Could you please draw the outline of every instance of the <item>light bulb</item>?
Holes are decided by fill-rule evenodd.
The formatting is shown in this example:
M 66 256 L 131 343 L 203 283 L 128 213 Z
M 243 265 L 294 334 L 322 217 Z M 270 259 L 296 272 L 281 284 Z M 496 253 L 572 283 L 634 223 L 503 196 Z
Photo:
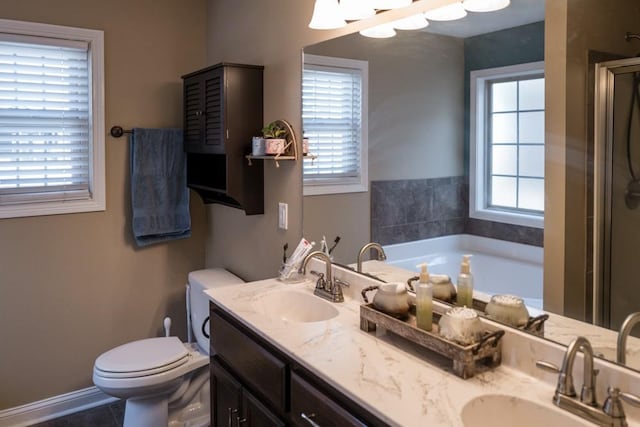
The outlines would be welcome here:
M 357 20 L 367 18 L 375 15 L 375 11 L 368 0 L 340 0 L 340 5 L 339 3 L 342 18 L 346 20 Z
M 391 24 L 395 29 L 402 30 L 416 30 L 424 28 L 428 26 L 428 22 L 425 18 L 423 14 L 417 14 L 398 20 L 392 22 Z
M 437 21 L 447 21 L 460 19 L 465 17 L 467 13 L 463 6 L 461 2 L 457 2 L 452 4 L 429 11 L 425 12 L 424 15 L 427 19 Z
M 412 0 L 374 0 L 370 2 L 372 7 L 376 9 L 380 9 L 384 10 L 400 8 L 405 7 L 411 5 Z
M 367 37 L 376 38 L 389 38 L 395 36 L 396 32 L 390 24 L 383 24 L 360 31 L 360 34 Z
M 308 28 L 317 29 L 334 29 L 342 27 L 346 25 L 346 23 L 341 17 L 338 0 L 316 0 L 315 2 L 313 15 Z

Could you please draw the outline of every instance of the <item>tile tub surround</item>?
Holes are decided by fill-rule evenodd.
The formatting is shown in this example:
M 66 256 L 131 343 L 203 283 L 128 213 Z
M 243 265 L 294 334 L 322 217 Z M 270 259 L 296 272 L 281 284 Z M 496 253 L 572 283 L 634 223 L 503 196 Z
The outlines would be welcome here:
M 543 246 L 543 230 L 541 229 L 468 218 L 468 183 L 464 175 L 451 177 L 411 180 L 371 181 L 371 231 L 372 241 L 376 241 L 384 245 L 424 239 L 448 235 L 465 233 L 538 246 Z
M 206 292 L 214 302 L 227 310 L 232 316 L 300 364 L 385 422 L 397 426 L 431 425 L 436 426 L 462 426 L 461 411 L 465 403 L 478 396 L 486 394 L 506 394 L 532 400 L 552 410 L 558 410 L 551 402 L 557 377 L 532 369 L 532 354 L 557 363 L 562 361 L 563 350 L 561 346 L 507 329 L 502 366 L 480 374 L 468 380 L 463 380 L 447 372 L 440 362 L 409 342 L 380 330 L 373 335 L 359 330 L 359 289 L 379 282 L 336 268 L 335 275 L 351 284 L 345 291 L 345 303 L 337 304 L 338 316 L 325 322 L 305 323 L 288 322 L 261 314 L 256 307 L 265 293 L 286 289 L 312 293 L 314 285 L 311 281 L 299 284 L 285 284 L 273 279 L 245 284 L 241 291 L 227 288 L 212 289 Z M 640 394 L 640 375 L 618 368 L 613 375 L 624 390 Z M 600 388 L 605 385 L 603 379 L 613 378 L 606 371 L 610 368 L 598 360 Z M 311 269 L 320 270 L 324 267 L 320 261 L 312 260 Z

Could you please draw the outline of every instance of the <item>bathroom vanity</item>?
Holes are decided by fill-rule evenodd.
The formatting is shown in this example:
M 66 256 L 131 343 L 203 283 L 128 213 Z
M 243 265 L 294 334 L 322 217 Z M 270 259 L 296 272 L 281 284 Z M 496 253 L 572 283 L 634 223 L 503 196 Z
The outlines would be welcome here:
M 344 288 L 345 303 L 330 303 L 313 295 L 314 284 L 311 280 L 295 284 L 285 284 L 274 279 L 207 291 L 211 301 L 212 400 L 216 425 L 320 425 L 473 426 L 490 425 L 497 427 L 517 421 L 519 426 L 538 425 L 588 426 L 593 425 L 551 404 L 558 376 L 535 368 L 536 360 L 543 360 L 561 365 L 565 347 L 515 330 L 507 330 L 503 340 L 503 364 L 466 380 L 453 375 L 450 362 L 399 337 L 381 330 L 371 334 L 360 330 L 359 313 L 361 301 L 359 291 L 370 284 L 371 279 L 334 268 L 335 276 L 352 285 Z M 597 359 L 596 368 L 600 369 L 597 388 L 599 402 L 604 401 L 606 387 L 612 385 L 633 393 L 639 393 L 640 375 Z M 626 406 L 628 425 L 638 425 L 638 410 Z M 582 386 L 582 377 L 577 366 L 574 374 L 576 387 Z
M 304 367 L 293 358 L 275 347 L 215 302 L 211 305 L 212 407 L 216 426 L 241 425 L 263 426 L 308 425 L 310 420 L 320 425 L 359 426 L 366 425 L 384 425 L 384 423 Z

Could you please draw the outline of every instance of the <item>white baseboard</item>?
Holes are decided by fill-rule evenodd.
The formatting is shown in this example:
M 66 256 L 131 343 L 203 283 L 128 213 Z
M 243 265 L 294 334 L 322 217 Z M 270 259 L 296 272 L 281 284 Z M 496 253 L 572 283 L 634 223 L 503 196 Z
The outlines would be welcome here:
M 0 427 L 21 427 L 28 426 L 77 412 L 117 401 L 118 399 L 105 394 L 95 387 L 90 387 L 85 389 L 79 390 L 12 408 L 7 409 L 0 411 Z

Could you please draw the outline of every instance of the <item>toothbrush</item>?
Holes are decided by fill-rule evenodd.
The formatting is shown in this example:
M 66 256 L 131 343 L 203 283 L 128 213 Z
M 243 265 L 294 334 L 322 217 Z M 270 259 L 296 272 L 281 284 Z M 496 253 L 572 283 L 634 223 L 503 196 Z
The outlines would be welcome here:
M 328 253 L 330 255 L 332 254 L 333 250 L 334 250 L 341 239 L 341 237 L 337 235 L 332 246 L 329 248 Z

